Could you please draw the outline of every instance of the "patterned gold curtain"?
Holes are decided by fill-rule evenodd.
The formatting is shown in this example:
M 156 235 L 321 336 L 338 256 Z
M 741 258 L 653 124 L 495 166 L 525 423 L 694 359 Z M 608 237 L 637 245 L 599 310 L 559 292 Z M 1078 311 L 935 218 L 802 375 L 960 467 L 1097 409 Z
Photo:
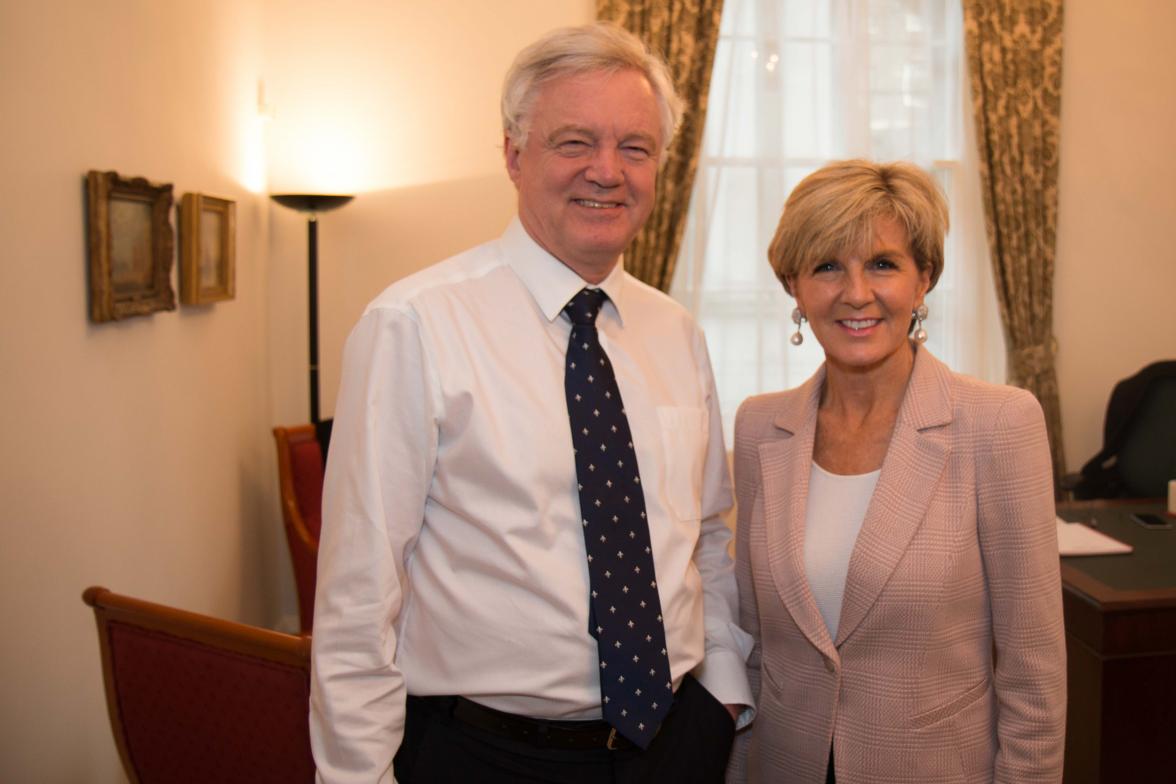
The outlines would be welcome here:
M 625 253 L 625 268 L 631 275 L 663 291 L 669 290 L 685 226 L 706 115 L 709 87 L 722 10 L 722 0 L 597 0 L 597 18 L 615 22 L 635 34 L 667 60 L 676 87 L 686 103 L 682 124 L 670 148 L 660 173 L 657 197 L 649 220 Z
M 963 0 L 966 42 L 988 236 L 1008 354 L 1009 382 L 1034 393 L 1043 407 L 1050 439 L 1055 481 L 1064 475 L 1063 445 L 1055 358 L 1057 344 L 1052 332 L 1054 270 L 1057 221 L 1062 50 L 1063 0 Z

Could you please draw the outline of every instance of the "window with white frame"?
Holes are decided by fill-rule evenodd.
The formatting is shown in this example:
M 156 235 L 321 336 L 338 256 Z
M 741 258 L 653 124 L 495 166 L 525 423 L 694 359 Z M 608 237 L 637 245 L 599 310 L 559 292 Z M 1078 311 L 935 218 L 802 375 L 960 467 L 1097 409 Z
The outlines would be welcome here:
M 810 338 L 799 347 L 790 345 L 792 300 L 776 281 L 765 255 L 787 194 L 803 177 L 830 160 L 859 157 L 881 160 L 907 159 L 932 172 L 948 197 L 951 213 L 944 274 L 926 301 L 931 314 L 926 323 L 929 349 L 955 370 L 994 381 L 1004 381 L 1004 347 L 986 247 L 965 69 L 961 13 L 958 0 L 726 0 L 712 79 L 707 120 L 686 232 L 670 294 L 690 308 L 706 332 L 729 441 L 735 409 L 748 395 L 794 387 L 808 378 L 824 359 L 819 344 Z

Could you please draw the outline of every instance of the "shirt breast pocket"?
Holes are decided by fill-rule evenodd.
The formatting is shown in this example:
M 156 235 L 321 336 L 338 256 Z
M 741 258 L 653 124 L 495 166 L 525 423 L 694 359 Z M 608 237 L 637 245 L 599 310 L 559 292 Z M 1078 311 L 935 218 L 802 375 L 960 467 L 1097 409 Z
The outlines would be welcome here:
M 706 411 L 700 408 L 686 407 L 658 407 L 657 411 L 661 433 L 663 453 L 663 470 L 664 486 L 662 494 L 672 514 L 680 520 L 698 520 L 701 516 L 701 494 L 707 435 Z

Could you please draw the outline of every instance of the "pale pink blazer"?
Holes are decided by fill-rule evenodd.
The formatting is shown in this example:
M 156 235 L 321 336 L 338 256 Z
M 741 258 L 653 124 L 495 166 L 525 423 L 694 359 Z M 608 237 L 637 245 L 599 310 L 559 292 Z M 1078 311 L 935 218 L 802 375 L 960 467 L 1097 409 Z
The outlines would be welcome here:
M 802 564 L 806 501 L 823 369 L 796 390 L 750 398 L 741 406 L 736 420 L 734 466 L 738 504 L 737 563 L 742 624 L 756 639 L 748 665 L 759 711 L 750 730 L 737 743 L 728 778 L 737 781 L 823 784 L 832 744 L 838 784 L 949 784 L 953 782 L 1059 782 L 1062 772 L 1066 677 L 1060 583 L 1050 462 L 1043 416 L 1036 400 L 1026 391 L 988 384 L 954 373 L 920 347 L 878 482 L 850 560 L 837 638 L 831 639 L 812 596 Z

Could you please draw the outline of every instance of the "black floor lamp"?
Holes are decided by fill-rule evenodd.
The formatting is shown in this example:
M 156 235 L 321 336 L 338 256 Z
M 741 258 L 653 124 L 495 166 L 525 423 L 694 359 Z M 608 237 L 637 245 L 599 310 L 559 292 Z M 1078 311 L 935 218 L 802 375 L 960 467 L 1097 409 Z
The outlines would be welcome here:
M 275 194 L 270 197 L 281 205 L 306 213 L 308 218 L 308 280 L 310 421 L 316 427 L 319 442 L 325 455 L 329 441 L 331 420 L 321 421 L 319 406 L 318 311 L 317 214 L 342 207 L 353 199 L 352 195 L 294 194 Z

